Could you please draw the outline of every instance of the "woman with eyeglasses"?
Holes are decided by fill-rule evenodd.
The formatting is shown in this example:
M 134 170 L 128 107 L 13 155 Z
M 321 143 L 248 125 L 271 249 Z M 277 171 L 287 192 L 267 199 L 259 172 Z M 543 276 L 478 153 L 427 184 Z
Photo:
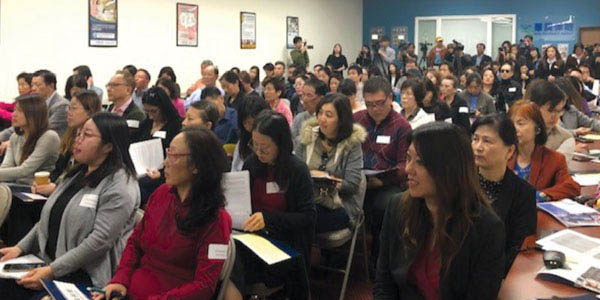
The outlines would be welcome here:
M 239 139 L 234 150 L 231 169 L 232 172 L 241 171 L 244 163 L 253 153 L 251 147 L 252 130 L 255 120 L 262 111 L 270 109 L 270 107 L 262 97 L 258 96 L 246 96 L 239 108 L 238 113 L 238 123 Z
M 1 262 L 28 254 L 34 254 L 43 260 L 48 265 L 34 269 L 18 280 L 0 280 L 0 294 L 7 299 L 28 299 L 39 294 L 42 288 L 41 279 L 57 280 L 89 286 L 103 286 L 108 282 L 125 246 L 126 239 L 134 227 L 135 211 L 140 204 L 139 192 L 134 168 L 128 151 L 129 143 L 127 124 L 123 118 L 107 112 L 100 112 L 87 121 L 78 133 L 73 151 L 73 156 L 80 166 L 69 173 L 50 196 L 42 210 L 40 221 L 31 230 L 16 246 L 0 249 L 2 255 Z
M 226 157 L 220 141 L 208 128 L 192 126 L 185 128 L 172 140 L 164 163 L 165 169 L 166 184 L 161 185 L 151 196 L 143 218 L 137 225 L 128 240 L 120 262 L 114 276 L 104 288 L 106 294 L 93 294 L 93 300 L 110 299 L 112 293 L 116 291 L 132 300 L 153 299 L 210 299 L 214 293 L 224 262 L 224 257 L 211 257 L 211 247 L 222 247 L 227 246 L 232 225 L 231 218 L 224 208 L 225 201 L 222 189 L 222 174 L 226 167 Z
M 181 120 L 178 113 L 169 97 L 162 88 L 155 86 L 146 91 L 142 97 L 142 101 L 147 117 L 140 125 L 139 129 L 131 142 L 139 142 L 157 138 L 161 140 L 163 152 L 172 140 L 181 130 Z M 144 207 L 149 197 L 155 189 L 159 187 L 164 181 L 164 175 L 158 170 L 147 170 L 146 175 L 139 179 L 140 188 L 142 203 L 141 207 Z
M 237 252 L 230 283 L 227 288 L 226 299 L 241 299 L 248 295 L 247 287 L 254 283 L 265 282 L 269 287 L 284 284 L 285 297 L 292 299 L 309 299 L 309 290 L 307 272 L 310 265 L 310 252 L 314 234 L 315 216 L 315 203 L 310 172 L 305 163 L 293 155 L 291 134 L 285 117 L 271 110 L 261 112 L 254 122 L 252 133 L 252 146 L 255 152 L 244 163 L 243 169 L 249 171 L 253 214 L 244 222 L 242 230 L 257 233 L 282 242 L 288 245 L 301 255 L 274 265 L 268 265 L 247 249 L 242 248 Z
M 329 94 L 320 101 L 316 108 L 316 117 L 304 122 L 300 136 L 300 142 L 295 149 L 295 155 L 307 164 L 314 181 L 313 189 L 315 194 L 317 215 L 316 232 L 321 233 L 330 232 L 350 227 L 355 224 L 362 207 L 360 188 L 361 181 L 365 180 L 362 174 L 363 163 L 362 152 L 362 143 L 366 137 L 366 131 L 360 124 L 353 124 L 351 108 L 347 97 L 341 94 Z

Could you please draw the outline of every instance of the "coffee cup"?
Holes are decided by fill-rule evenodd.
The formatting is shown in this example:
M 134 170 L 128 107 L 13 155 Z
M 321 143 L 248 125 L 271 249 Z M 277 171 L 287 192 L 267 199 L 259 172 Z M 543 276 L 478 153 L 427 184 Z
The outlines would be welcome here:
M 39 185 L 45 185 L 50 183 L 50 178 L 49 180 L 50 172 L 44 171 L 39 171 L 41 172 L 36 172 L 34 175 L 36 184 Z

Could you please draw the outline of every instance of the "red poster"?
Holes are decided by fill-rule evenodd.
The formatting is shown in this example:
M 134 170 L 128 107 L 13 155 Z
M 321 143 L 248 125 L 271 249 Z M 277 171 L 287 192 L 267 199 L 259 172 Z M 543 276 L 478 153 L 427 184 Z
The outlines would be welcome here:
M 177 46 L 187 46 L 198 47 L 198 6 L 190 4 L 177 3 Z

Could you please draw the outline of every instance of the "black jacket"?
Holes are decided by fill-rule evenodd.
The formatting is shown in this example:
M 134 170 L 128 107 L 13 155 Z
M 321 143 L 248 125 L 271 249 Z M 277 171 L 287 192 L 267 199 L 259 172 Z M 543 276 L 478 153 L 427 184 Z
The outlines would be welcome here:
M 154 137 L 151 133 L 152 128 L 153 124 L 153 120 L 148 118 L 141 122 L 139 130 L 131 140 L 131 143 L 139 142 L 149 140 L 155 138 L 160 138 L 162 143 L 163 151 L 166 151 L 166 148 L 168 148 L 172 140 L 181 130 L 181 121 L 178 119 L 172 121 L 166 124 L 159 130 L 155 132 Z M 164 138 L 162 137 L 162 133 L 158 132 L 164 132 Z M 162 154 L 166 154 L 166 152 Z
M 142 122 L 145 118 L 144 112 L 136 105 L 134 101 L 131 102 L 124 112 L 123 116 L 127 121 L 129 130 L 129 134 L 130 140 L 136 135 Z M 108 112 L 111 112 L 115 104 L 111 104 L 108 108 Z
M 525 238 L 530 235 L 536 233 L 537 223 L 537 217 L 535 193 L 535 189 L 527 182 L 520 178 L 507 168 L 502 183 L 502 187 L 498 199 L 492 202 L 492 206 L 497 214 L 504 223 L 506 235 L 505 253 L 506 257 L 506 262 L 505 275 L 507 274 Z
M 491 57 L 485 54 L 484 53 L 478 66 L 477 63 L 477 55 L 472 56 L 472 64 L 480 68 L 485 65 L 490 66 L 492 61 Z
M 461 98 L 458 94 L 455 94 L 454 99 L 450 107 L 452 122 L 454 124 L 465 129 L 467 133 L 471 134 L 470 133 L 470 125 L 469 112 L 469 108 L 465 99 Z
M 442 277 L 445 272 L 443 268 L 440 272 L 440 294 L 442 300 L 463 300 L 496 299 L 504 273 L 505 262 L 504 257 L 504 226 L 496 214 L 489 208 L 481 206 L 478 216 L 473 217 L 473 223 L 462 247 L 454 258 L 447 272 L 446 276 Z M 386 211 L 380 237 L 381 242 L 374 291 L 374 300 L 393 299 L 424 299 L 417 287 L 411 283 L 409 271 L 417 254 L 419 249 L 405 244 L 401 235 L 403 230 L 400 226 L 398 205 L 401 198 L 397 197 L 391 201 Z
M 562 60 L 558 60 L 552 64 L 551 65 L 546 62 L 548 61 L 543 61 L 539 64 L 538 68 L 537 73 L 538 78 L 545 79 L 549 79 L 547 78 L 551 75 L 555 77 L 560 77 L 564 75 L 566 68 L 565 62 Z
M 506 105 L 510 107 L 515 101 L 520 99 L 523 97 L 521 85 L 517 82 L 511 79 L 507 80 L 502 79 L 499 83 L 496 90 L 496 110 L 500 112 L 507 112 Z

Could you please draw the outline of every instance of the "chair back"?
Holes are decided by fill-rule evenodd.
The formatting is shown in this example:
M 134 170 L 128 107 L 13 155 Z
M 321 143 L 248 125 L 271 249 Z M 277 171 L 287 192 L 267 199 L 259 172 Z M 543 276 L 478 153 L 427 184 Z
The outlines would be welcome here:
M 229 283 L 229 279 L 234 265 L 236 254 L 235 240 L 233 238 L 233 234 L 230 235 L 229 243 L 227 251 L 227 257 L 223 265 L 223 267 L 219 277 L 219 283 L 220 287 L 217 295 L 216 300 L 223 300 L 224 298 L 225 292 Z
M 0 228 L 7 217 L 11 207 L 12 201 L 12 193 L 9 187 L 5 184 L 0 184 Z

